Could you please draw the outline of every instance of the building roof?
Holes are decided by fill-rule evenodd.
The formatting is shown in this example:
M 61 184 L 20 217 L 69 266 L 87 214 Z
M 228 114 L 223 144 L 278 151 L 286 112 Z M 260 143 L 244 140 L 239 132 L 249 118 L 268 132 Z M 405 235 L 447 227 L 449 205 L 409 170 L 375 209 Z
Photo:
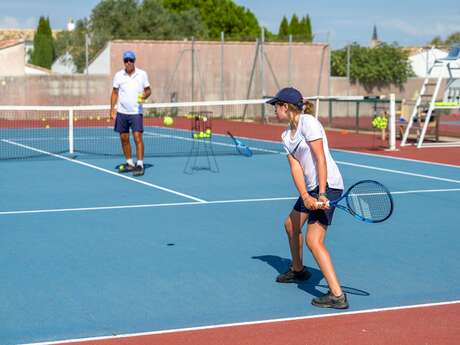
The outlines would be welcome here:
M 0 49 L 3 49 L 11 47 L 25 42 L 22 40 L 14 39 L 10 39 L 8 40 L 1 40 L 0 43 Z

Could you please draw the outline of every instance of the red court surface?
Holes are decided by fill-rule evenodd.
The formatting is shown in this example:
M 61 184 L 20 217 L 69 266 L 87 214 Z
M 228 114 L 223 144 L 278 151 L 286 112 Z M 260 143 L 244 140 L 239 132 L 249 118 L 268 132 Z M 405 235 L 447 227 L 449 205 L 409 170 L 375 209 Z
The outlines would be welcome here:
M 451 304 L 439 305 L 428 305 L 402 309 L 393 309 L 365 312 L 357 312 L 277 321 L 238 325 L 228 325 L 190 330 L 183 330 L 107 338 L 95 338 L 84 341 L 70 342 L 75 345 L 151 345 L 155 344 L 162 345 L 278 345 L 396 345 L 458 345 L 460 334 L 460 302 Z

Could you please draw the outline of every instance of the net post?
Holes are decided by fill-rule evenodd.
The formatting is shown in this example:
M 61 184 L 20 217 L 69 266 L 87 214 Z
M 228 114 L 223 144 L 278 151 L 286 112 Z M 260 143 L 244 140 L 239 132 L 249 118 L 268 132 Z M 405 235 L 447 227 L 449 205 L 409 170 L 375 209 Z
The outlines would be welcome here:
M 68 124 L 68 133 L 69 149 L 69 153 L 72 154 L 74 153 L 74 110 L 73 108 L 69 108 L 68 115 L 68 119 L 69 123 Z
M 396 150 L 396 105 L 395 94 L 391 92 L 390 97 L 390 104 L 389 125 L 389 148 L 388 150 L 392 151 Z
M 315 116 L 318 120 L 319 117 L 319 114 L 320 100 L 318 95 L 316 99 L 315 112 Z

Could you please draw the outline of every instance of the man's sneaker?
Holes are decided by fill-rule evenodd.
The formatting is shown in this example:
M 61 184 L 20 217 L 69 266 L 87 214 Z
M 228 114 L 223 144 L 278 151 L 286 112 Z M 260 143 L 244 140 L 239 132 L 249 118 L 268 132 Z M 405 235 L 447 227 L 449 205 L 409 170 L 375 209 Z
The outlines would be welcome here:
M 302 271 L 297 272 L 292 270 L 291 266 L 288 271 L 277 276 L 276 281 L 276 282 L 283 283 L 295 283 L 308 280 L 311 276 L 311 274 L 307 269 L 304 265 Z
M 140 165 L 136 165 L 136 166 L 133 171 L 133 176 L 140 176 L 144 175 L 144 167 Z
M 345 292 L 344 294 L 343 292 L 341 296 L 334 296 L 329 290 L 329 292 L 319 297 L 312 299 L 311 303 L 315 306 L 325 308 L 343 309 L 347 309 L 349 306 Z
M 133 172 L 135 170 L 135 166 L 131 165 L 127 163 L 125 164 L 120 164 L 118 167 L 118 172 L 120 173 L 124 173 Z

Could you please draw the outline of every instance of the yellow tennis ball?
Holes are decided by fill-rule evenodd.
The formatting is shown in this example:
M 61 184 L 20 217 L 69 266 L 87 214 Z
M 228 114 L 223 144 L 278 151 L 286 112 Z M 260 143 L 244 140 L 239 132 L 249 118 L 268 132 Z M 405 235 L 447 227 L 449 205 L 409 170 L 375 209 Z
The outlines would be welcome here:
M 172 117 L 168 116 L 165 116 L 163 120 L 164 125 L 167 126 L 171 126 L 173 123 L 174 122 Z

